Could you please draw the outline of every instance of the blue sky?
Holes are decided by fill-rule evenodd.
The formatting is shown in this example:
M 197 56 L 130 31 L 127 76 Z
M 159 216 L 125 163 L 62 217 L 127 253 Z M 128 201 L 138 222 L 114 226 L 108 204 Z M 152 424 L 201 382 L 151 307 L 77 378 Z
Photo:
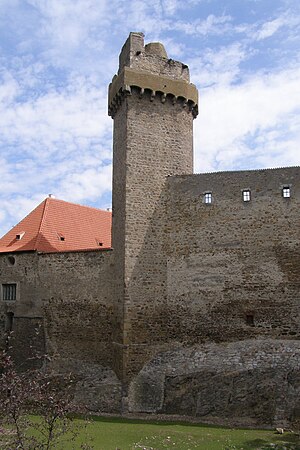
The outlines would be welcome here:
M 0 0 L 0 236 L 13 226 L 50 193 L 61 199 L 102 208 L 109 207 L 111 202 L 112 119 L 107 116 L 107 86 L 117 69 L 119 52 L 130 31 L 142 31 L 145 35 L 145 42 L 163 41 L 169 57 L 189 64 L 192 82 L 196 84 L 200 92 L 200 113 L 194 124 L 195 172 L 300 165 L 300 0 L 131 0 Z

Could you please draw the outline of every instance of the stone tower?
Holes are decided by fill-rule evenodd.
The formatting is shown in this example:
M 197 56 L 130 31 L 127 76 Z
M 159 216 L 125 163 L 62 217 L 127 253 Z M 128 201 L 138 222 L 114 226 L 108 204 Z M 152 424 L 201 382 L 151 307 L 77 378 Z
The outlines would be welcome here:
M 116 286 L 115 322 L 113 339 L 115 352 L 114 359 L 116 372 L 125 385 L 152 355 L 159 351 L 167 348 L 168 337 L 168 310 L 166 292 L 166 259 L 164 253 L 163 236 L 168 226 L 165 219 L 166 205 L 166 178 L 171 175 L 191 174 L 193 170 L 193 119 L 197 116 L 198 104 L 198 94 L 196 88 L 189 81 L 189 71 L 186 65 L 168 58 L 163 45 L 159 43 L 152 43 L 144 46 L 143 33 L 131 33 L 122 49 L 119 60 L 119 70 L 109 87 L 109 114 L 114 120 L 113 143 L 113 218 L 112 245 L 114 250 Z

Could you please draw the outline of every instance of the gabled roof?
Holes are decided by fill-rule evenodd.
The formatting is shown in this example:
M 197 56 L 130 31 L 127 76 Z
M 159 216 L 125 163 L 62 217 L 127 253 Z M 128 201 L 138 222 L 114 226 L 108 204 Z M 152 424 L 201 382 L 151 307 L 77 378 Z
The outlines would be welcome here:
M 6 234 L 0 240 L 0 253 L 8 252 L 35 251 L 46 253 L 87 250 L 94 250 L 109 249 L 111 246 L 111 212 L 71 203 L 53 198 L 52 197 L 47 198 Z

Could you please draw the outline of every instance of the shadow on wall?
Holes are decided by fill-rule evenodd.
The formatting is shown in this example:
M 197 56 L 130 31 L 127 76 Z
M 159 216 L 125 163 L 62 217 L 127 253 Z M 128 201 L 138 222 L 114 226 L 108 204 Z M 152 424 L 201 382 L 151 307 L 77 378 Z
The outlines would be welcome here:
M 238 424 L 283 426 L 289 422 L 300 418 L 300 341 L 268 340 L 249 340 L 226 344 L 208 344 L 175 351 L 169 351 L 158 355 L 144 367 L 131 384 L 129 390 L 129 404 L 131 412 L 145 412 L 186 415 L 197 417 L 209 421 L 228 419 Z
M 102 365 L 71 358 L 62 358 L 58 357 L 52 360 L 48 367 L 58 373 L 63 373 L 67 374 L 71 373 L 75 381 L 74 401 L 78 406 L 83 407 L 90 412 L 113 413 L 120 414 L 121 410 L 121 400 L 122 390 L 121 383 L 114 372 L 108 367 Z

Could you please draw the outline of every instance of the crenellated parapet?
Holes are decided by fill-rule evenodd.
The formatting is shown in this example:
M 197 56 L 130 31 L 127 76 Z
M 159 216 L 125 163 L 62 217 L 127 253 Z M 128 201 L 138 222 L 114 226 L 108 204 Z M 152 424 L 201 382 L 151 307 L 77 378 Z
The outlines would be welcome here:
M 137 88 L 138 95 L 142 97 L 147 93 L 151 102 L 157 95 L 163 104 L 168 96 L 173 104 L 179 103 L 196 117 L 198 113 L 198 91 L 194 85 L 183 80 L 178 80 L 159 75 L 152 74 L 148 72 L 144 72 L 128 67 L 124 67 L 122 71 L 119 75 L 114 77 L 112 82 L 109 87 L 108 112 L 113 118 L 124 97 L 132 94 L 133 88 Z
M 120 105 L 125 97 L 134 93 L 141 97 L 146 96 L 152 102 L 157 96 L 164 104 L 168 98 L 174 105 L 178 103 L 195 117 L 198 115 L 198 93 L 197 88 L 193 84 L 189 82 L 189 73 L 188 66 L 180 62 L 169 59 L 162 43 L 151 43 L 144 46 L 144 38 L 142 33 L 131 33 L 124 46 L 120 55 L 118 75 L 115 75 L 109 87 L 108 106 L 108 112 L 110 116 L 114 117 Z

